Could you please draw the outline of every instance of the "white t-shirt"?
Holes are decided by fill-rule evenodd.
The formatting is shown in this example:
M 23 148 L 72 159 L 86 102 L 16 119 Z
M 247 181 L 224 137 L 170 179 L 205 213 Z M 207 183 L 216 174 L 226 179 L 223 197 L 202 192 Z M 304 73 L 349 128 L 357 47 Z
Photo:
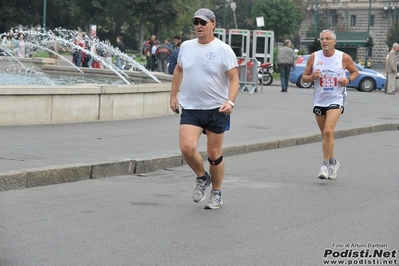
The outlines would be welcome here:
M 205 44 L 198 43 L 197 39 L 186 41 L 182 43 L 178 57 L 178 63 L 183 69 L 183 79 L 180 89 L 179 102 L 183 109 L 208 110 L 218 108 L 228 100 L 228 95 L 229 81 L 226 72 L 231 69 L 238 67 L 237 59 L 231 47 L 217 38 L 215 38 L 212 42 Z
M 332 104 L 338 104 L 345 107 L 347 96 L 346 87 L 342 86 L 338 83 L 338 78 L 346 78 L 345 70 L 342 65 L 343 53 L 342 51 L 336 50 L 333 56 L 329 57 L 324 57 L 322 50 L 315 52 L 315 55 L 313 67 L 313 71 L 320 70 L 323 78 L 314 81 L 315 85 L 315 89 L 313 97 L 313 106 L 329 107 Z
M 155 44 L 152 46 L 151 54 L 154 55 L 155 55 L 157 47 Z

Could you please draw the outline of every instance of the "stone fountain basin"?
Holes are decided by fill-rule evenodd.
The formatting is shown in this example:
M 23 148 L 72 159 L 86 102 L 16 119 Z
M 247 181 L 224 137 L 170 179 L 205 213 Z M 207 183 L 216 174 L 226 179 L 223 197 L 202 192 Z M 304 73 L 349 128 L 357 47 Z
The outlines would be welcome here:
M 47 123 L 80 122 L 110 120 L 117 120 L 169 115 L 174 114 L 169 107 L 169 98 L 171 87 L 171 76 L 160 73 L 153 73 L 162 83 L 157 83 L 144 73 L 135 71 L 125 71 L 136 84 L 130 85 L 115 85 L 107 84 L 81 83 L 67 86 L 63 85 L 20 85 L 0 86 L 0 125 L 13 125 Z M 75 75 L 83 75 L 73 67 L 54 65 L 54 59 L 48 59 L 32 58 L 34 59 L 19 59 L 27 67 L 34 66 L 35 70 L 50 74 Z M 113 71 L 105 69 L 97 69 L 81 68 L 87 76 L 102 76 L 117 77 Z

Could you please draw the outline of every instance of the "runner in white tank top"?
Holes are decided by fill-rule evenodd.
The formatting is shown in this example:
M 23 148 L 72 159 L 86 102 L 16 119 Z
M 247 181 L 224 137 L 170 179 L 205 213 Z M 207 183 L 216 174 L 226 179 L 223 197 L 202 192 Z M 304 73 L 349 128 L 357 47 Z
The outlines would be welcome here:
M 320 35 L 320 43 L 322 50 L 312 53 L 309 58 L 304 72 L 302 76 L 302 82 L 314 82 L 315 88 L 313 99 L 313 110 L 315 117 L 323 138 L 322 144 L 323 156 L 323 162 L 319 172 L 318 178 L 323 179 L 335 179 L 340 163 L 334 158 L 334 142 L 335 144 L 334 133 L 335 127 L 346 103 L 346 86 L 354 79 L 358 76 L 358 71 L 351 57 L 347 54 L 335 49 L 336 39 L 335 33 L 330 30 L 323 30 Z M 346 78 L 345 69 L 349 71 L 349 76 Z

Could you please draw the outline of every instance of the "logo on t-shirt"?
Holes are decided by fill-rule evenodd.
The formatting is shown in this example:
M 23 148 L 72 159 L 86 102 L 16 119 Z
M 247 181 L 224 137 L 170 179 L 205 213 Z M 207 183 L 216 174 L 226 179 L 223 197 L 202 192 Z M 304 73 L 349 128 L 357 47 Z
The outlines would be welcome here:
M 216 58 L 216 54 L 213 52 L 209 52 L 205 55 L 208 60 L 214 60 Z

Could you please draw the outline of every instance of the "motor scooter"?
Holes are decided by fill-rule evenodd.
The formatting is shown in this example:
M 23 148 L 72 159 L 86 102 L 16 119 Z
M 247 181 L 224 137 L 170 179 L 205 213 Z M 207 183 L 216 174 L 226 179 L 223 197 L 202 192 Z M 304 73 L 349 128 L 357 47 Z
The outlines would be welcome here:
M 273 81 L 273 65 L 271 62 L 267 62 L 261 63 L 258 60 L 258 79 L 260 83 L 266 86 L 269 85 L 271 85 Z

